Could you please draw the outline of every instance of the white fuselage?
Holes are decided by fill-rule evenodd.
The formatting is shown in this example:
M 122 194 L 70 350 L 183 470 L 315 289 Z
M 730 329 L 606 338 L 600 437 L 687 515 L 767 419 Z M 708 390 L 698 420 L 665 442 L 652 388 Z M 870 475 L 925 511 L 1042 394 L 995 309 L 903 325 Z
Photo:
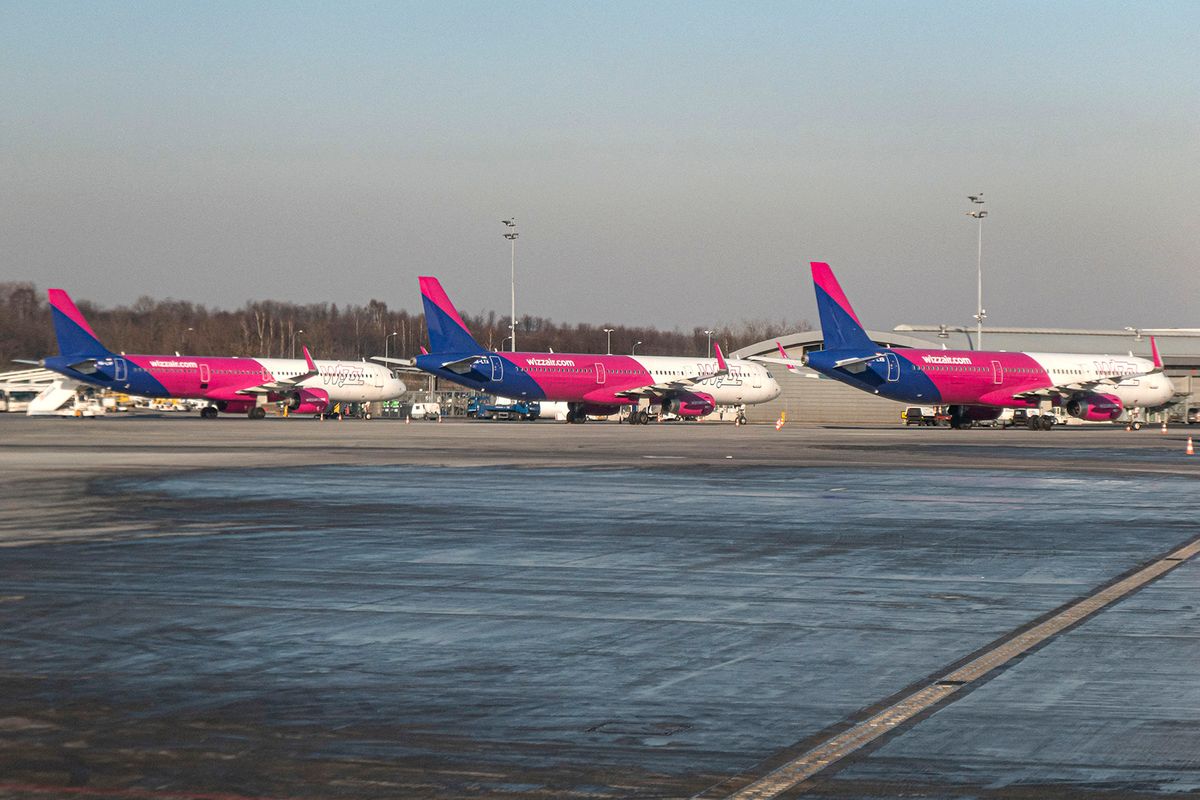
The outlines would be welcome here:
M 1148 359 L 1132 356 L 1086 355 L 1055 353 L 1027 353 L 1045 369 L 1051 382 L 1056 385 L 1110 381 L 1093 389 L 1096 393 L 1110 394 L 1118 398 L 1126 409 L 1159 407 L 1167 403 L 1175 392 L 1172 381 Z
M 321 389 L 328 393 L 331 402 L 373 402 L 400 398 L 406 390 L 405 384 L 386 366 L 367 362 L 351 361 L 333 361 L 315 360 L 319 374 L 303 381 L 297 386 L 310 389 Z M 261 358 L 256 360 L 277 380 L 284 379 L 307 372 L 306 362 L 298 359 Z
M 780 395 L 781 389 L 768 369 L 761 363 L 738 359 L 727 360 L 728 374 L 703 379 L 693 384 L 690 390 L 711 395 L 717 405 L 750 405 L 768 402 Z M 649 372 L 655 383 L 665 383 L 695 375 L 716 372 L 718 368 L 716 360 L 660 356 L 639 356 L 635 359 Z

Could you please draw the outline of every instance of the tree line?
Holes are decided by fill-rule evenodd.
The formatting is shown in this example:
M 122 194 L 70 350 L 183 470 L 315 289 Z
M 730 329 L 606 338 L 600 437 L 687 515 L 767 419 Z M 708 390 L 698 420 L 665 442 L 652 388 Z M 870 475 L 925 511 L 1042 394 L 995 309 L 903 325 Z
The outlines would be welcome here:
M 289 357 L 306 345 L 315 358 L 355 360 L 386 354 L 408 358 L 429 345 L 423 314 L 389 309 L 384 302 L 372 299 L 366 305 L 308 304 L 253 301 L 236 310 L 220 310 L 185 301 L 142 296 L 130 305 L 104 309 L 86 301 L 75 301 L 101 341 L 115 352 Z M 517 343 L 521 350 L 591 353 L 606 353 L 611 328 L 612 353 L 636 353 L 646 355 L 706 355 L 709 339 L 704 328 L 662 330 L 654 327 L 612 324 L 560 323 L 544 317 L 524 316 L 518 318 Z M 58 353 L 46 293 L 29 282 L 0 283 L 0 370 L 12 369 L 13 358 L 35 358 Z M 807 322 L 757 319 L 717 327 L 711 337 L 727 352 L 752 343 L 811 328 Z M 480 344 L 491 350 L 508 349 L 509 319 L 492 310 L 478 314 L 461 313 L 464 321 Z

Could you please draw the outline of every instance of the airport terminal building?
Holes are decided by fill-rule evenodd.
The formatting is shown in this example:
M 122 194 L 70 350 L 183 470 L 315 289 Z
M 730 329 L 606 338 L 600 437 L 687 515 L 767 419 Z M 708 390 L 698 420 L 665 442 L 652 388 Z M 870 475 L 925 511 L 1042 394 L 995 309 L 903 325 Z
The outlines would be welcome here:
M 768 404 L 746 408 L 750 421 L 763 422 L 777 419 L 782 411 L 794 422 L 898 424 L 903 404 L 861 392 L 834 380 L 804 377 L 798 373 L 816 374 L 804 369 L 792 374 L 783 365 L 772 365 L 772 371 L 781 387 L 782 395 Z M 1050 328 L 995 328 L 984 328 L 983 346 L 988 350 L 1133 355 L 1150 359 L 1150 332 L 1139 330 L 1089 330 Z M 1164 363 L 1165 371 L 1174 384 L 1181 403 L 1169 411 L 1171 421 L 1184 420 L 1189 409 L 1200 406 L 1200 329 L 1156 329 L 1153 334 Z M 901 324 L 891 331 L 867 330 L 870 337 L 883 347 L 976 350 L 976 330 L 940 325 Z M 779 339 L 791 358 L 799 359 L 802 354 L 824 347 L 820 330 L 793 333 Z M 730 355 L 739 358 L 779 356 L 775 338 L 744 347 Z M 1162 416 L 1152 414 L 1149 418 L 1157 421 Z

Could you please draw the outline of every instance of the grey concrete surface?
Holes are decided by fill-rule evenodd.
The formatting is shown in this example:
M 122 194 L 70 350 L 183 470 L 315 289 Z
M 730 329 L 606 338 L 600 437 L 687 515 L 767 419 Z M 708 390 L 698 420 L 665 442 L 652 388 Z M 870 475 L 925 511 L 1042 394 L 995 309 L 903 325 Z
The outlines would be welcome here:
M 1185 432 L 933 430 L 788 427 L 555 425 L 153 419 L 40 420 L 0 419 L 0 797 L 74 796 L 373 797 L 684 797 L 748 771 L 1197 533 L 1191 504 L 1200 462 L 1182 455 Z M 893 796 L 902 788 L 945 797 L 1104 792 L 1171 793 L 1194 785 L 1200 762 L 1195 690 L 1186 679 L 1200 653 L 1191 564 L 1010 666 L 998 677 L 802 790 L 824 796 Z

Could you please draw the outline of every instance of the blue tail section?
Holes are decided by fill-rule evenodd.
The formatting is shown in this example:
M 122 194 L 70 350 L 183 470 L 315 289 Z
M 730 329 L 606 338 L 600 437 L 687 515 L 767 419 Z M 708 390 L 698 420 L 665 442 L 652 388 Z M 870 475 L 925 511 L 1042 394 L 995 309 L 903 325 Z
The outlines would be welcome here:
M 481 353 L 486 352 L 472 336 L 437 279 L 433 277 L 421 276 L 419 280 L 432 353 Z
M 878 347 L 867 334 L 828 265 L 820 262 L 811 262 L 812 272 L 825 349 L 830 350 L 855 349 L 859 350 L 872 349 Z
M 64 356 L 107 356 L 112 354 L 98 339 L 67 293 L 60 289 L 49 289 L 49 296 L 54 326 L 60 354 Z

